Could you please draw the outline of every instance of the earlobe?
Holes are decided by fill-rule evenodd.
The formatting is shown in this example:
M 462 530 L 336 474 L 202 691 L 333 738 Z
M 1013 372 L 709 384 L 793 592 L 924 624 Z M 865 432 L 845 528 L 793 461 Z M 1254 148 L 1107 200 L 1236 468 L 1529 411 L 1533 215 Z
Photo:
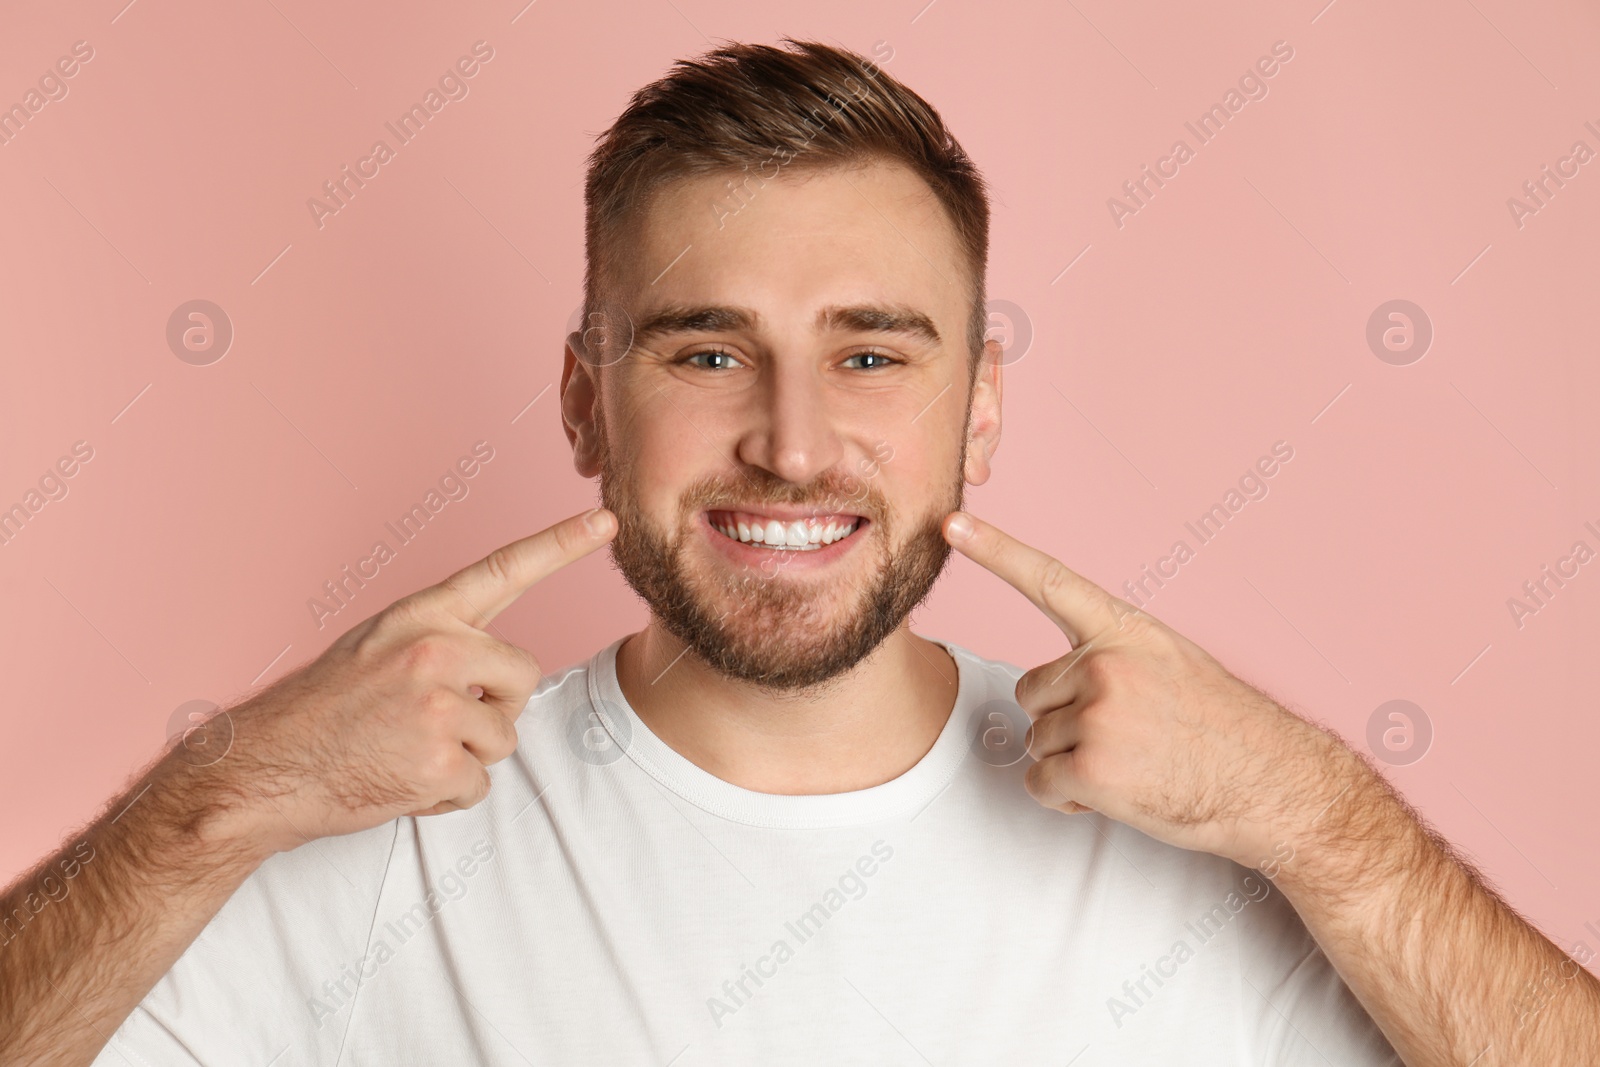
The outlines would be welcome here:
M 985 345 L 984 355 L 974 380 L 970 419 L 967 428 L 967 444 L 964 477 L 969 485 L 983 485 L 991 474 L 991 459 L 999 444 L 1001 428 L 1002 367 L 1003 349 L 997 340 L 988 340 Z
M 574 468 L 583 478 L 594 478 L 600 473 L 599 446 L 595 417 L 598 398 L 594 378 L 595 370 L 576 356 L 574 345 L 582 343 L 580 336 L 575 333 L 567 338 L 560 387 L 560 413 L 564 431 L 573 449 Z

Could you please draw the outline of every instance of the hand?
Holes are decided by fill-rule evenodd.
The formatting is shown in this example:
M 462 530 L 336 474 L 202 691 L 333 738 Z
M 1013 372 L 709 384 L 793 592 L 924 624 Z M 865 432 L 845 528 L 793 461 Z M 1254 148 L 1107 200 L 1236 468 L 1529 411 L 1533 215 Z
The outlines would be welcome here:
M 945 535 L 951 545 L 1019 590 L 1061 629 L 1073 647 L 1067 655 L 1026 672 L 1018 681 L 1015 698 L 1032 720 L 1027 744 L 1036 761 L 1026 772 L 1025 787 L 1040 804 L 1066 812 L 1098 811 L 1170 844 L 1220 855 L 1250 867 L 1261 863 L 1279 842 L 1307 834 L 1358 760 L 1335 736 L 1295 715 L 1227 671 L 1208 653 L 1152 616 L 1095 585 L 1056 560 L 963 511 L 946 518 Z M 972 532 L 961 537 L 964 518 Z
M 512 754 L 518 739 L 514 724 L 542 676 L 531 653 L 486 634 L 486 625 L 532 585 L 608 542 L 616 531 L 615 516 L 601 508 L 590 513 L 593 529 L 580 514 L 502 548 L 440 582 L 404 598 L 348 630 L 319 657 L 229 712 L 233 733 L 227 755 L 208 768 L 168 768 L 176 776 L 199 775 L 188 780 L 227 813 L 207 812 L 208 822 L 230 841 L 246 840 L 266 853 L 294 848 L 313 838 L 354 833 L 405 814 L 430 815 L 471 807 L 488 795 L 488 766 Z

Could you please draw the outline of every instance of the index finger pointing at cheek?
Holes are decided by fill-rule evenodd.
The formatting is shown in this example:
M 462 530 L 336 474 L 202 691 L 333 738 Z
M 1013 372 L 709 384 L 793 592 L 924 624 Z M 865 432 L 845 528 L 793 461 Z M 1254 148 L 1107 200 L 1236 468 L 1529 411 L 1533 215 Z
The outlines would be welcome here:
M 415 598 L 480 629 L 536 583 L 610 541 L 617 531 L 616 517 L 602 507 L 566 519 L 542 531 L 510 543 L 434 585 L 415 594 Z
M 1075 648 L 1117 624 L 1116 598 L 1050 556 L 1014 538 L 994 526 L 960 510 L 946 517 L 944 535 L 952 546 L 1020 591 L 1060 628 Z

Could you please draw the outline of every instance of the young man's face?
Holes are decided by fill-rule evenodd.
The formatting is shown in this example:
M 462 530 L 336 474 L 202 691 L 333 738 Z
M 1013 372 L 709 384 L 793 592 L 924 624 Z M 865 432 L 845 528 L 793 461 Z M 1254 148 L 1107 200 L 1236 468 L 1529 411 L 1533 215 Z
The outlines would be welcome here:
M 939 523 L 961 504 L 963 482 L 984 482 L 999 433 L 999 350 L 991 341 L 971 386 L 967 333 L 971 296 L 955 231 L 927 185 L 905 166 L 876 163 L 863 168 L 782 174 L 764 184 L 753 179 L 734 197 L 727 175 L 684 180 L 659 193 L 625 263 L 604 325 L 611 347 L 579 360 L 569 344 L 563 379 L 563 411 L 580 474 L 601 477 L 603 503 L 620 518 L 611 553 L 623 574 L 665 626 L 715 669 L 776 690 L 815 685 L 850 668 L 882 642 L 930 589 L 949 553 Z

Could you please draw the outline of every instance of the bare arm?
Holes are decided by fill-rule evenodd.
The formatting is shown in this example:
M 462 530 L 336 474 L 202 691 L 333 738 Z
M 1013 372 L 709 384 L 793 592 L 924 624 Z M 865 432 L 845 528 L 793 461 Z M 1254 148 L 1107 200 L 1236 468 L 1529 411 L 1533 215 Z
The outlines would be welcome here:
M 204 725 L 212 752 L 180 742 L 166 752 L 84 832 L 5 890 L 0 935 L 0 1064 L 89 1065 L 120 1025 L 254 870 L 269 857 L 314 839 L 358 832 L 402 816 L 436 814 L 471 807 L 488 795 L 488 767 L 516 750 L 515 721 L 540 681 L 539 665 L 528 652 L 487 635 L 488 622 L 538 580 L 604 544 L 615 533 L 615 518 L 601 509 L 592 528 L 578 515 L 499 550 L 439 583 L 403 599 L 347 631 L 316 660 Z
M 231 830 L 215 786 L 217 771 L 193 766 L 169 755 L 150 768 L 92 824 L 59 851 L 16 880 L 0 899 L 0 1063 L 81 1064 L 92 1062 L 113 1032 L 268 853 Z
M 1328 811 L 1275 879 L 1327 956 L 1408 1065 L 1576 1065 L 1589 1062 L 1600 1042 L 1600 982 L 1582 966 L 1591 954 L 1569 957 L 1506 904 L 1359 756 L 1340 745 L 1329 755 Z
M 1223 856 L 1274 878 L 1324 953 L 1409 1067 L 1444 1065 L 1563 1067 L 1591 1062 L 1600 1042 L 1600 983 L 1494 895 L 1364 759 L 1329 732 L 1299 717 L 1228 672 L 1216 659 L 1165 624 L 991 525 L 967 515 L 968 533 L 946 520 L 950 544 L 1016 587 L 1061 628 L 1073 647 L 1070 653 L 1021 675 L 1015 697 L 1032 721 L 1026 787 L 1038 803 L 1065 812 L 1099 811 L 1170 844 Z

